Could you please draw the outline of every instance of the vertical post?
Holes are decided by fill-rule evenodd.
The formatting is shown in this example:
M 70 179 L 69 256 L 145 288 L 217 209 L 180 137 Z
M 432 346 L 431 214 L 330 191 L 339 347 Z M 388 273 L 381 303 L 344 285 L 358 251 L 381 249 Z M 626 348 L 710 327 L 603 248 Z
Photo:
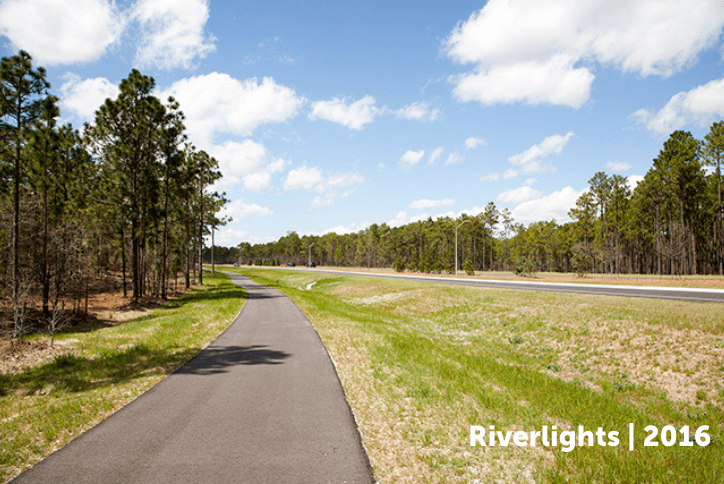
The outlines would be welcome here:
M 309 252 L 308 265 L 311 266 L 311 247 L 316 244 L 314 243 L 313 243 L 309 245 Z
M 212 228 L 212 236 L 211 255 L 212 275 L 216 276 L 215 275 L 215 269 L 214 248 L 214 234 L 215 228 L 212 224 L 211 230 Z
M 458 228 L 469 221 L 470 220 L 465 220 L 456 226 L 450 221 L 448 222 L 454 227 L 455 231 L 455 274 L 457 277 L 458 273 Z

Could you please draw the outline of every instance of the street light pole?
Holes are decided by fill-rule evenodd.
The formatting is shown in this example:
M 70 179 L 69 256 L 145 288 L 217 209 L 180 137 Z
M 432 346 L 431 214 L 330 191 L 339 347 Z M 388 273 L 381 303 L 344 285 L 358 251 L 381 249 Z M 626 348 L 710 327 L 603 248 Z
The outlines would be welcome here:
M 316 244 L 314 243 L 313 243 L 309 245 L 309 254 L 308 265 L 311 266 L 311 247 Z
M 449 222 L 455 229 L 455 274 L 457 277 L 458 273 L 458 237 L 457 232 L 458 234 L 458 228 L 464 224 L 470 221 L 471 220 L 465 220 L 456 226 L 450 221 Z

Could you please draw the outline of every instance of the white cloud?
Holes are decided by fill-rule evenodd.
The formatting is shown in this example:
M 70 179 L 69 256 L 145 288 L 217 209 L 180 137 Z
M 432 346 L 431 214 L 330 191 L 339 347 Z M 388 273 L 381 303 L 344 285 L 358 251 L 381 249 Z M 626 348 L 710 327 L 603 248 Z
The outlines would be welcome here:
M 715 120 L 724 116 L 724 77 L 695 88 L 687 92 L 680 92 L 672 97 L 664 107 L 654 114 L 645 109 L 637 110 L 632 116 L 640 123 L 645 124 L 649 130 L 662 135 L 666 135 L 678 129 L 691 125 L 701 127 L 707 126 Z
M 576 0 L 490 0 L 485 6 L 455 28 L 444 43 L 444 50 L 451 59 L 461 64 L 473 64 L 473 70 L 450 79 L 455 84 L 454 96 L 461 101 L 475 100 L 485 104 L 521 102 L 531 104 L 552 104 L 578 108 L 589 99 L 593 79 L 592 62 L 610 65 L 624 72 L 634 72 L 643 76 L 654 75 L 668 76 L 694 63 L 699 53 L 717 43 L 724 21 L 724 9 L 718 0 L 588 0 L 584 2 Z
M 536 199 L 526 201 L 521 203 L 512 210 L 512 215 L 516 222 L 523 223 L 528 223 L 538 221 L 548 221 L 555 219 L 558 224 L 569 222 L 568 211 L 575 206 L 577 199 L 582 195 L 584 191 L 578 191 L 569 186 L 549 195 Z
M 450 153 L 445 163 L 446 164 L 454 164 L 460 161 L 460 157 L 459 153 L 457 151 Z
M 219 163 L 219 167 L 223 176 L 213 187 L 218 190 L 223 190 L 240 184 L 247 190 L 258 192 L 267 192 L 272 190 L 272 174 L 283 170 L 286 162 L 280 158 L 269 161 L 266 148 L 261 144 L 247 139 L 241 142 L 228 141 L 220 145 L 211 146 L 208 151 Z
M 409 222 L 408 221 L 408 216 L 406 211 L 399 211 L 395 218 L 387 222 L 387 225 L 391 227 L 398 227 L 404 225 Z
M 623 172 L 632 169 L 632 165 L 631 164 L 619 161 L 609 162 L 606 165 L 607 169 L 615 173 L 618 172 Z
M 317 194 L 311 202 L 308 208 L 308 212 L 316 208 L 328 207 L 334 205 L 336 199 L 346 197 L 354 193 L 356 188 L 346 188 L 352 186 L 361 184 L 367 181 L 363 176 L 355 173 L 344 173 L 327 176 L 325 176 L 319 168 L 315 167 L 310 168 L 303 166 L 297 169 L 290 170 L 284 183 L 284 190 L 290 190 L 303 189 Z M 339 191 L 344 188 L 347 190 Z
M 75 116 L 82 122 L 93 122 L 95 115 L 95 111 L 104 103 L 107 98 L 115 99 L 119 93 L 118 86 L 112 83 L 106 78 L 96 78 L 81 80 L 78 76 L 72 75 L 67 75 L 67 81 L 60 87 L 60 106 L 63 114 L 69 113 Z
M 432 164 L 438 159 L 439 159 L 442 154 L 443 150 L 443 146 L 440 146 L 431 152 L 429 159 L 428 164 Z
M 101 57 L 120 37 L 124 27 L 122 18 L 116 10 L 114 3 L 106 0 L 4 0 L 0 6 L 0 34 L 7 36 L 13 44 L 15 50 L 24 49 L 32 55 L 36 63 L 43 65 L 54 65 L 93 61 Z
M 424 155 L 424 150 L 416 151 L 409 150 L 403 154 L 399 161 L 400 166 L 404 169 L 408 169 L 414 166 L 421 160 Z
M 313 102 L 311 106 L 312 110 L 308 116 L 310 120 L 321 119 L 338 123 L 351 129 L 360 130 L 367 124 L 373 122 L 375 117 L 383 112 L 384 110 L 375 106 L 375 101 L 374 97 L 368 95 L 348 106 L 345 99 L 336 98 L 329 101 L 321 101 Z
M 209 17 L 208 0 L 139 0 L 134 7 L 132 16 L 140 25 L 141 33 L 135 59 L 142 67 L 155 66 L 162 69 L 170 69 L 181 67 L 188 69 L 194 67 L 196 62 L 215 50 L 214 37 L 204 35 L 204 27 Z
M 565 136 L 559 135 L 555 135 L 547 137 L 538 145 L 534 145 L 524 152 L 509 157 L 508 160 L 513 165 L 521 167 L 523 173 L 538 173 L 546 171 L 556 172 L 556 168 L 551 166 L 546 166 L 542 164 L 542 160 L 553 154 L 560 154 L 574 133 L 569 131 Z
M 263 170 L 252 173 L 243 177 L 243 185 L 244 189 L 260 193 L 272 191 L 272 176 L 274 173 L 282 171 L 287 163 L 284 159 L 279 158 L 265 165 Z
M 626 182 L 630 190 L 633 191 L 637 186 L 640 182 L 644 180 L 644 177 L 640 175 L 632 175 L 628 177 L 627 176 Z
M 518 175 L 518 171 L 513 169 L 509 169 L 504 172 L 503 173 L 503 179 L 509 179 L 516 178 Z
M 263 244 L 276 241 L 279 237 L 273 237 L 269 236 L 265 237 L 261 237 L 249 236 L 247 232 L 227 226 L 215 232 L 215 242 L 216 246 L 229 247 L 237 246 L 240 243 L 244 241 L 254 244 Z M 211 235 L 205 237 L 206 244 L 210 247 L 211 241 Z
M 214 235 L 214 242 L 216 246 L 227 247 L 232 247 L 238 245 L 246 237 L 247 233 L 244 231 L 231 228 L 224 228 L 219 231 L 218 229 Z M 205 239 L 207 245 L 211 245 L 211 237 L 209 234 Z
M 398 118 L 403 119 L 414 120 L 422 122 L 431 122 L 436 120 L 439 116 L 439 109 L 432 109 L 431 111 L 429 104 L 424 102 L 415 102 L 396 111 L 395 112 Z
M 346 226 L 340 225 L 326 230 L 320 233 L 311 234 L 321 236 L 330 233 L 335 233 L 339 235 L 342 235 L 354 233 L 367 229 L 371 224 L 367 221 L 359 223 L 351 223 Z
M 456 85 L 453 91 L 455 98 L 463 102 L 477 101 L 484 105 L 505 104 L 520 102 L 533 105 L 542 104 L 561 105 L 578 108 L 590 98 L 590 91 L 594 76 L 586 68 L 574 68 L 570 60 L 560 55 L 545 63 L 531 61 L 510 65 L 497 66 L 487 71 L 464 74 L 450 79 Z
M 229 203 L 221 211 L 221 216 L 230 216 L 235 221 L 237 221 L 252 217 L 264 217 L 273 215 L 273 211 L 266 207 L 261 206 L 257 204 L 248 204 L 243 201 L 243 199 L 238 199 Z
M 487 143 L 486 142 L 483 138 L 474 137 L 470 137 L 465 140 L 465 145 L 467 149 L 473 149 L 479 145 L 483 145 Z
M 523 186 L 521 187 L 501 192 L 496 199 L 496 201 L 504 203 L 518 204 L 536 197 L 539 197 L 543 194 L 539 191 L 534 189 L 529 186 Z
M 226 74 L 214 72 L 209 74 L 179 80 L 160 96 L 164 99 L 170 94 L 175 97 L 186 117 L 185 122 L 191 141 L 202 147 L 211 144 L 215 135 L 221 133 L 248 136 L 257 128 L 263 124 L 284 122 L 296 115 L 306 100 L 302 97 L 297 96 L 293 89 L 278 84 L 271 78 L 264 78 L 260 84 L 255 77 L 240 81 Z
M 414 201 L 409 204 L 408 207 L 414 209 L 419 209 L 436 208 L 446 206 L 450 206 L 454 205 L 455 201 L 451 199 L 435 200 L 422 199 L 420 200 Z
M 537 184 L 538 180 L 535 178 L 527 178 L 524 183 L 527 186 L 531 187 Z
M 482 176 L 481 175 L 480 181 L 486 182 L 499 181 L 500 177 L 499 173 L 492 173 L 490 174 L 486 174 Z
M 291 170 L 288 174 L 284 186 L 284 190 L 303 189 L 313 191 L 324 191 L 324 177 L 321 170 L 315 167 L 311 168 L 304 166 L 300 168 Z

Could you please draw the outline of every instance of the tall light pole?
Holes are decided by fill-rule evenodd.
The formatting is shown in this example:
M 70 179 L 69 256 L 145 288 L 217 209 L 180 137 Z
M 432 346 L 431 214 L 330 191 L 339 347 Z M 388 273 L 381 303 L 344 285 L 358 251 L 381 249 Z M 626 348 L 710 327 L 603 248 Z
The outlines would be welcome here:
M 458 228 L 464 224 L 470 221 L 469 219 L 466 219 L 456 226 L 450 220 L 449 222 L 455 229 L 455 274 L 457 277 L 458 273 L 458 237 L 457 232 L 458 234 Z
M 315 246 L 315 243 L 313 243 L 309 245 L 309 254 L 308 265 L 311 266 L 311 249 L 314 244 Z

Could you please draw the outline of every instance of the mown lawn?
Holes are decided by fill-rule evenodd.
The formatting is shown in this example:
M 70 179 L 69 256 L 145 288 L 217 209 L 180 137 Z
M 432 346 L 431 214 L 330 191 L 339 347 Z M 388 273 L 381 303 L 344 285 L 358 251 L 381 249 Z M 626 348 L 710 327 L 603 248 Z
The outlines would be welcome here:
M 151 387 L 190 359 L 228 327 L 243 306 L 245 291 L 229 282 L 227 275 L 215 277 L 206 277 L 204 286 L 196 287 L 182 296 L 145 316 L 101 330 L 61 333 L 56 339 L 66 343 L 68 351 L 55 357 L 52 361 L 11 374 L 0 374 L 0 481 L 5 482 L 36 462 L 98 423 Z M 43 335 L 35 335 L 30 338 L 48 338 Z
M 454 482 L 699 483 L 724 482 L 724 311 L 720 305 L 653 300 L 445 286 L 415 282 L 260 269 L 239 269 L 258 282 L 279 288 L 296 302 L 315 326 L 335 362 L 379 482 Z M 575 429 L 619 431 L 619 446 L 584 446 L 565 453 L 561 447 L 469 446 L 471 425 L 530 432 L 555 425 L 559 431 Z M 689 426 L 692 436 L 699 426 L 709 425 L 710 445 L 643 447 L 647 426 Z M 635 424 L 635 451 L 628 451 L 628 424 Z

